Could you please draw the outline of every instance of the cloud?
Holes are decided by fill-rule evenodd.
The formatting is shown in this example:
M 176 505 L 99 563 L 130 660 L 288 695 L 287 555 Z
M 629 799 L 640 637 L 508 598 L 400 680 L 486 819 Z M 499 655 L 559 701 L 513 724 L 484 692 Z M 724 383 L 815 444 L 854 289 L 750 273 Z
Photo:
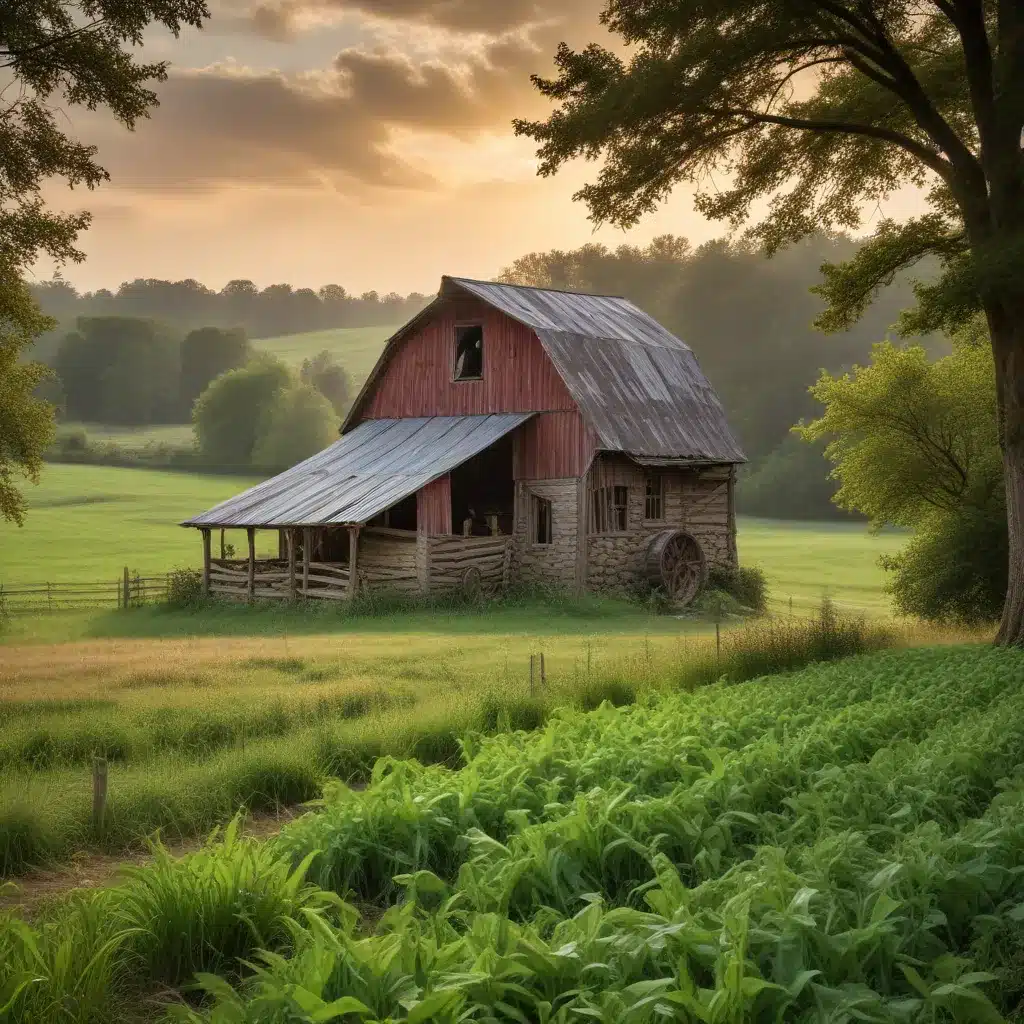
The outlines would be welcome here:
M 431 188 L 436 184 L 429 174 L 390 151 L 388 126 L 339 91 L 337 77 L 290 78 L 275 72 L 255 72 L 229 65 L 188 72 L 174 72 L 159 90 L 160 105 L 133 135 L 99 118 L 86 127 L 82 136 L 99 144 L 99 156 L 117 185 L 139 190 L 202 191 L 225 185 L 251 184 L 296 187 L 326 186 L 351 191 L 369 188 Z

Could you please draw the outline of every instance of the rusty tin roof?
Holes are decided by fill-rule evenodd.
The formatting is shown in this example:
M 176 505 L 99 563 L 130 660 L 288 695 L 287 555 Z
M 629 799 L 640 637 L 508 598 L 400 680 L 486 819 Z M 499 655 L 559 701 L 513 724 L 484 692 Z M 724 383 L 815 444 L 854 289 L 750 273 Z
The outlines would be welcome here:
M 196 527 L 279 527 L 361 524 L 478 454 L 531 417 L 534 413 L 508 413 L 504 414 L 369 420 L 360 424 L 320 453 L 181 524 Z

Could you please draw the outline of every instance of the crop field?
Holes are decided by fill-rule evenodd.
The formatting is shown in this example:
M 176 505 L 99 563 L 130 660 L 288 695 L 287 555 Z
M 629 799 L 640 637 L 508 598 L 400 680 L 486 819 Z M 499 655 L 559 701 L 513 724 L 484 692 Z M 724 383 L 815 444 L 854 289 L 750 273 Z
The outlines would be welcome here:
M 252 485 L 253 479 L 139 469 L 53 464 L 46 466 L 39 486 L 26 488 L 31 512 L 24 527 L 0 530 L 0 583 L 117 579 L 125 565 L 146 575 L 200 562 L 201 550 L 197 532 L 180 528 L 176 523 Z M 883 591 L 884 574 L 877 564 L 879 554 L 895 552 L 905 540 L 901 534 L 889 533 L 873 536 L 858 524 L 808 524 L 739 519 L 739 550 L 743 564 L 759 565 L 766 571 L 778 612 L 786 609 L 791 596 L 795 612 L 805 613 L 817 607 L 825 593 L 843 610 L 887 615 L 889 602 Z M 268 553 L 276 550 L 276 535 L 256 534 Z M 244 543 L 244 531 L 227 536 L 240 550 Z
M 885 1021 L 999 1021 L 1019 1011 L 1024 997 L 1024 785 L 1024 654 L 968 645 L 875 652 L 735 685 L 655 689 L 633 706 L 553 710 L 531 730 L 468 734 L 452 765 L 381 760 L 364 790 L 328 785 L 321 805 L 265 840 L 241 838 L 234 826 L 199 852 L 177 859 L 164 853 L 112 886 L 78 893 L 40 910 L 31 923 L 0 915 L 0 985 L 9 1022 L 159 1020 L 169 999 L 174 1019 L 194 1024 L 407 1021 L 610 1022 Z

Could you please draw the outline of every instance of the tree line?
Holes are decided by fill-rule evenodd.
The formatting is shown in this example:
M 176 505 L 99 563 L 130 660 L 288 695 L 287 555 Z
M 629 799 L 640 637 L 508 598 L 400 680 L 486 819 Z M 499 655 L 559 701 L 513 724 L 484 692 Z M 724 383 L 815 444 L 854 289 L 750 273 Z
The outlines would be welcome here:
M 317 289 L 276 284 L 260 289 L 251 280 L 232 280 L 217 292 L 193 279 L 175 281 L 139 278 L 122 284 L 116 291 L 105 289 L 81 293 L 58 275 L 51 280 L 31 285 L 29 291 L 43 313 L 57 321 L 61 327 L 36 344 L 37 353 L 46 359 L 65 331 L 81 317 L 131 317 L 156 320 L 182 333 L 204 326 L 242 327 L 251 339 L 336 328 L 378 326 L 404 322 L 426 305 L 430 297 L 415 292 L 404 296 L 393 292 L 382 295 L 373 290 L 355 296 L 338 284 L 327 284 Z

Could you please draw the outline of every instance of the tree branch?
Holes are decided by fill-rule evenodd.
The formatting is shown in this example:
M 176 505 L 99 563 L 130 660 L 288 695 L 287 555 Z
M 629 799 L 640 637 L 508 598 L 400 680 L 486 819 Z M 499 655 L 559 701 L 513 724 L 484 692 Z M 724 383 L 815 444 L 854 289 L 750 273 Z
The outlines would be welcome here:
M 19 59 L 71 40 L 83 34 L 90 32 L 105 23 L 106 18 L 99 18 L 89 24 L 55 37 L 51 37 L 35 45 L 22 50 L 0 49 L 0 57 L 10 57 L 14 59 L 0 64 L 0 68 L 10 67 Z

